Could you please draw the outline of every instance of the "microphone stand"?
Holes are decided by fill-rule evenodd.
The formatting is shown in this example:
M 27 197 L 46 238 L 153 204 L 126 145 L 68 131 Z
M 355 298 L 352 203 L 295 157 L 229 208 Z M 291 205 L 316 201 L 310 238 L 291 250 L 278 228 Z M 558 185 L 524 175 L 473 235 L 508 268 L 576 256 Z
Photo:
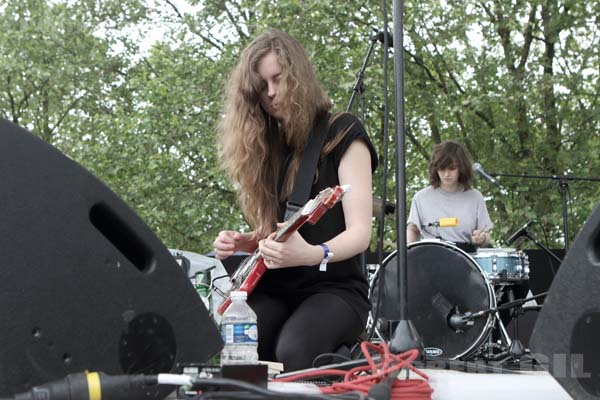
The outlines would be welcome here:
M 567 203 L 568 181 L 589 181 L 600 182 L 600 178 L 586 177 L 578 177 L 567 175 L 560 176 L 556 175 L 545 176 L 545 175 L 512 174 L 488 172 L 488 174 L 494 177 L 502 176 L 505 177 L 513 177 L 531 179 L 545 179 L 558 181 L 561 194 L 562 206 L 563 231 L 565 247 L 565 250 L 568 250 L 569 244 L 569 231 L 567 207 Z
M 532 300 L 535 300 L 548 294 L 548 292 L 544 292 L 527 298 L 521 299 L 517 299 L 508 302 L 496 307 L 482 310 L 474 312 L 467 312 L 463 314 L 455 314 L 450 317 L 450 319 L 452 322 L 451 328 L 456 329 L 456 328 L 460 329 L 466 326 L 467 322 L 477 318 L 484 317 L 491 313 L 496 313 L 496 312 L 520 306 Z
M 361 68 L 357 74 L 357 78 L 354 84 L 349 102 L 346 109 L 346 112 L 350 112 L 353 106 L 357 94 L 360 94 L 362 108 L 361 109 L 361 121 L 364 126 L 365 118 L 364 96 L 365 88 L 363 83 L 366 69 L 375 45 L 378 40 L 377 34 L 370 37 L 370 45 L 364 58 Z M 366 257 L 366 251 L 363 251 L 360 255 L 360 262 L 361 268 L 367 278 Z M 375 28 L 372 29 L 377 32 Z
M 367 65 L 373 51 L 375 44 L 378 40 L 377 35 L 373 35 L 370 39 L 370 45 L 361 67 L 357 74 L 357 78 L 353 87 L 352 92 L 346 111 L 349 112 L 352 108 L 356 95 L 360 94 L 363 98 L 365 89 L 363 83 L 365 73 Z M 363 108 L 362 122 L 364 123 L 364 106 Z M 376 32 L 378 31 L 375 29 L 373 30 Z
M 397 282 L 399 302 L 399 322 L 390 341 L 389 348 L 393 353 L 398 354 L 411 349 L 418 349 L 422 354 L 423 346 L 422 339 L 413 324 L 408 318 L 408 298 L 406 225 L 406 205 L 405 150 L 404 95 L 403 26 L 403 0 L 393 0 L 393 26 L 394 72 L 395 94 L 396 174 L 396 182 L 397 208 L 396 219 L 397 241 Z
M 533 241 L 533 243 L 539 247 L 553 258 L 560 264 L 562 263 L 562 259 L 561 259 L 548 248 L 539 241 L 535 235 L 531 233 L 527 229 L 524 231 L 524 235 L 532 241 Z

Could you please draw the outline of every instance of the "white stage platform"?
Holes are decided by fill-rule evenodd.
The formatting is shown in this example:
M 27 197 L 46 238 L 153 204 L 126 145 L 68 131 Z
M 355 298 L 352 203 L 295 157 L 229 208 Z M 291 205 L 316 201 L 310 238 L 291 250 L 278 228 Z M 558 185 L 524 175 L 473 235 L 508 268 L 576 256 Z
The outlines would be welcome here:
M 433 390 L 432 400 L 527 400 L 532 399 L 555 400 L 568 400 L 573 399 L 558 383 L 550 374 L 544 371 L 521 371 L 513 373 L 486 373 L 464 372 L 442 369 L 419 369 L 429 376 L 429 383 Z M 290 393 L 310 393 L 315 394 L 320 393 L 319 388 L 312 384 L 276 383 L 271 382 L 268 389 Z M 421 379 L 418 375 L 411 373 L 410 378 L 415 379 Z
M 572 399 L 569 395 L 550 374 L 544 371 L 538 371 L 511 373 L 471 373 L 437 369 L 422 369 L 429 377 L 429 384 L 435 390 L 431 399 L 438 400 L 471 399 L 492 400 L 515 400 L 528 399 L 561 400 Z

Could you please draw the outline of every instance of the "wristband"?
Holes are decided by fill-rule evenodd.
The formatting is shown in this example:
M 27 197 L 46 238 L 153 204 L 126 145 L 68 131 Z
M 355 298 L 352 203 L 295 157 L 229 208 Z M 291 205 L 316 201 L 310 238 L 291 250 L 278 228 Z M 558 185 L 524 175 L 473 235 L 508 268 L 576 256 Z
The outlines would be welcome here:
M 319 268 L 320 271 L 326 271 L 328 262 L 333 256 L 333 252 L 331 252 L 329 248 L 326 244 L 323 243 L 319 245 L 322 247 L 324 254 L 323 260 L 321 262 Z

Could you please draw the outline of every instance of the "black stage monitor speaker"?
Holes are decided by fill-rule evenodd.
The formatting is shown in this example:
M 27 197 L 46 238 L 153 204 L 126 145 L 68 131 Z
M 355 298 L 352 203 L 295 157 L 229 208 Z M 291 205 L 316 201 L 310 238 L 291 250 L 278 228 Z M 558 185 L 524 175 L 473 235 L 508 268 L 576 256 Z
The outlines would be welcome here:
M 577 399 L 600 399 L 600 205 L 598 205 L 587 220 L 569 250 L 552 284 L 534 328 L 530 344 L 534 357 L 541 362 L 571 396 Z
M 33 386 L 61 378 L 70 373 L 90 370 L 116 374 L 173 372 L 179 363 L 204 362 L 219 351 L 222 345 L 218 330 L 192 285 L 164 245 L 131 209 L 103 184 L 83 168 L 51 146 L 18 126 L 0 119 L 0 342 L 0 398 L 24 391 Z M 163 388 L 144 394 L 143 398 L 163 398 L 172 389 Z

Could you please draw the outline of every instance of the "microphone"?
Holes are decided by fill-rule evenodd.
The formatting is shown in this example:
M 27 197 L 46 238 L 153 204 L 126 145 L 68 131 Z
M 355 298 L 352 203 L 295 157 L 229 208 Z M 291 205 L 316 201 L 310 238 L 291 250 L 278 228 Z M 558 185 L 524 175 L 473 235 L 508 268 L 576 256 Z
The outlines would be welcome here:
M 458 218 L 454 217 L 451 217 L 447 218 L 442 218 L 437 221 L 432 222 L 427 224 L 428 227 L 454 227 L 458 225 Z
M 377 40 L 381 43 L 384 44 L 384 38 L 385 32 L 383 31 L 378 31 L 377 33 L 371 36 L 371 40 Z M 388 47 L 393 47 L 393 35 L 389 32 L 387 32 L 387 39 Z
M 456 308 L 455 312 L 450 315 L 447 321 L 448 325 L 457 333 L 461 333 L 465 331 L 464 330 L 471 326 L 475 324 L 471 317 L 472 314 L 469 312 L 463 314 L 458 312 Z
M 473 163 L 472 166 L 473 171 L 477 172 L 480 175 L 486 180 L 491 183 L 499 187 L 500 187 L 495 178 L 489 175 L 483 168 L 480 163 Z
M 447 321 L 448 326 L 452 329 L 457 333 L 462 333 L 467 329 L 473 326 L 475 322 L 474 320 L 488 315 L 488 314 L 497 310 L 498 309 L 493 308 L 481 310 L 476 312 L 472 312 L 468 311 L 464 313 L 459 312 L 458 306 L 455 306 L 453 312 L 448 316 Z
M 531 220 L 525 224 L 525 225 L 520 228 L 509 237 L 505 239 L 505 243 L 510 246 L 513 242 L 522 236 L 527 232 L 528 227 L 534 223 L 538 222 L 534 219 L 535 220 Z

